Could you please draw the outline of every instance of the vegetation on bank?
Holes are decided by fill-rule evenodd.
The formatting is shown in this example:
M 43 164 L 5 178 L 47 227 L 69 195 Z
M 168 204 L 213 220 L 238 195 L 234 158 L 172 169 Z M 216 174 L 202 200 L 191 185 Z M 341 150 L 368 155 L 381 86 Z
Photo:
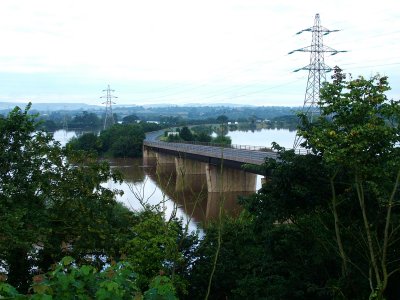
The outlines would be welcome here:
M 231 145 L 232 142 L 230 137 L 226 135 L 229 132 L 225 129 L 228 127 L 224 126 L 225 130 L 221 130 L 219 125 L 217 128 L 210 125 L 198 125 L 190 128 L 184 125 L 182 128 L 177 128 L 173 131 L 165 131 L 163 140 L 170 142 L 188 142 L 211 143 L 221 145 Z M 214 138 L 213 134 L 217 131 L 219 133 Z
M 224 217 L 222 196 L 219 219 L 206 225 L 202 236 L 189 232 L 182 220 L 167 216 L 161 206 L 144 206 L 142 211 L 131 211 L 114 201 L 116 192 L 103 187 L 100 183 L 110 178 L 120 180 L 104 162 L 99 163 L 94 156 L 62 148 L 46 134 L 36 130 L 34 120 L 27 112 L 16 109 L 0 122 L 0 229 L 0 266 L 5 272 L 0 277 L 0 293 L 2 297 L 26 299 L 71 299 L 75 298 L 124 299 L 235 299 L 372 299 L 400 299 L 398 252 L 400 248 L 400 124 L 400 102 L 386 99 L 385 93 L 389 88 L 386 77 L 347 79 L 337 68 L 332 82 L 321 90 L 321 114 L 312 124 L 304 114 L 298 132 L 303 138 L 303 143 L 313 154 L 297 155 L 276 145 L 280 160 L 268 159 L 261 168 L 269 179 L 257 193 L 240 199 L 244 211 L 235 219 Z
M 85 133 L 81 136 L 72 138 L 67 144 L 67 148 L 74 150 L 92 151 L 101 156 L 106 157 L 130 157 L 130 158 L 142 156 L 142 147 L 146 132 L 162 129 L 160 125 L 152 123 L 142 123 L 116 124 L 103 131 L 98 135 L 94 133 Z

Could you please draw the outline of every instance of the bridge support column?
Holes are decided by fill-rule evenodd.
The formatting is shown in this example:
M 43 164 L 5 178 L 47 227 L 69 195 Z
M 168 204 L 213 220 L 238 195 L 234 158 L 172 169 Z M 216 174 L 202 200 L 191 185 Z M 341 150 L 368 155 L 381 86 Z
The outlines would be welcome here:
M 207 186 L 205 174 L 206 170 L 206 164 L 199 161 L 177 157 L 175 157 L 175 164 L 177 177 L 176 180 L 176 191 L 181 191 L 185 190 L 190 189 L 194 191 L 200 191 L 205 190 Z
M 207 187 L 209 193 L 216 192 L 256 192 L 256 179 L 257 175 L 241 170 L 226 168 L 222 169 L 222 173 L 221 168 L 213 165 L 207 164 L 206 167 Z
M 206 164 L 202 162 L 194 160 L 181 158 L 179 157 L 175 157 L 175 161 L 176 169 L 177 174 L 188 175 L 194 175 L 205 174 L 206 172 Z
M 175 156 L 166 154 L 158 152 L 156 153 L 157 161 L 157 173 L 168 173 L 170 174 L 175 172 Z
M 147 166 L 148 165 L 154 165 L 157 159 L 156 152 L 145 146 L 143 146 L 143 164 Z

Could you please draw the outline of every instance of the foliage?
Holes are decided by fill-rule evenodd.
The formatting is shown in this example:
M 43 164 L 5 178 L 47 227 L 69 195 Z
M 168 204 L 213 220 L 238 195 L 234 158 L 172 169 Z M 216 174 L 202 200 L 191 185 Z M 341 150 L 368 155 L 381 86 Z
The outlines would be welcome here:
M 217 123 L 222 124 L 226 124 L 228 122 L 229 118 L 225 115 L 221 115 L 216 118 Z
M 390 89 L 386 78 L 376 75 L 369 79 L 361 77 L 347 81 L 340 69 L 336 68 L 333 83 L 325 85 L 321 92 L 321 115 L 315 123 L 310 123 L 306 116 L 302 115 L 302 125 L 299 132 L 305 139 L 304 145 L 320 156 L 329 169 L 332 211 L 335 222 L 335 233 L 338 252 L 342 261 L 343 277 L 352 272 L 353 266 L 364 276 L 371 287 L 371 297 L 375 299 L 383 299 L 387 287 L 391 276 L 400 271 L 397 263 L 399 243 L 400 216 L 397 206 L 399 202 L 400 158 L 400 149 L 398 145 L 400 141 L 400 102 L 387 99 L 385 92 Z M 335 190 L 343 181 L 344 173 L 348 191 L 343 195 Z M 352 208 L 355 214 L 351 221 L 347 219 L 348 210 L 343 211 L 343 207 Z M 348 231 L 350 226 L 352 236 L 347 236 Z
M 144 132 L 148 132 L 160 130 L 161 129 L 165 127 L 160 125 L 160 124 L 155 123 L 143 122 L 143 121 L 139 123 Z
M 91 151 L 107 157 L 140 157 L 142 154 L 142 146 L 145 136 L 145 132 L 158 130 L 161 128 L 158 124 L 142 122 L 138 124 L 129 122 L 126 124 L 116 124 L 100 132 L 99 136 L 92 133 L 83 134 L 83 135 L 77 138 L 73 138 L 67 145 L 68 148 L 75 150 Z
M 40 120 L 40 125 L 38 126 L 42 129 L 50 131 L 54 131 L 58 129 L 59 129 L 60 126 L 55 121 L 47 119 L 43 120 Z
M 90 257 L 94 265 L 104 265 L 104 257 L 117 257 L 122 243 L 121 239 L 127 232 L 127 225 L 135 223 L 133 213 L 120 207 L 115 200 L 115 192 L 103 187 L 101 183 L 109 179 L 120 180 L 119 176 L 112 174 L 107 163 L 98 163 L 96 157 L 66 151 L 46 133 L 36 130 L 35 116 L 28 115 L 29 106 L 23 111 L 16 107 L 7 118 L 0 120 L 0 191 L 0 225 L 2 229 L 0 235 L 0 266 L 7 271 L 8 281 L 20 291 L 27 291 L 33 272 L 48 271 L 50 265 L 69 252 L 80 262 L 84 262 Z
M 212 139 L 211 135 L 206 133 L 207 132 L 200 132 L 200 133 L 196 135 L 196 140 L 199 142 L 205 143 L 209 143 L 213 140 Z
M 175 134 L 170 134 L 172 135 L 168 135 L 166 139 L 167 142 L 175 142 L 182 141 L 181 137 L 180 136 Z
M 92 133 L 83 133 L 79 138 L 75 137 L 72 138 L 68 143 L 69 147 L 74 150 L 81 150 L 91 152 L 89 151 L 93 151 L 98 154 L 101 149 L 101 143 L 96 134 Z
M 231 145 L 232 141 L 230 137 L 228 136 L 218 135 L 218 136 L 212 139 L 212 143 L 226 145 Z
M 135 114 L 131 114 L 133 115 L 130 115 L 123 117 L 122 122 L 123 124 L 132 123 L 137 123 L 135 122 L 139 120 L 139 119 Z
M 157 276 L 151 281 L 149 290 L 144 293 L 144 299 L 147 300 L 175 300 L 179 299 L 175 296 L 175 289 L 171 282 L 169 278 L 165 276 Z
M 208 282 L 203 273 L 210 272 L 218 239 L 222 241 L 212 285 L 210 298 L 326 299 L 397 299 L 399 292 L 396 282 L 399 277 L 398 259 L 400 218 L 398 207 L 399 185 L 399 102 L 388 101 L 384 93 L 388 88 L 386 79 L 378 76 L 367 80 L 361 78 L 344 83 L 337 73 L 333 84 L 327 84 L 321 92 L 321 118 L 311 124 L 304 115 L 300 132 L 305 139 L 305 145 L 314 151 L 314 155 L 295 155 L 293 151 L 285 151 L 281 147 L 278 160 L 267 160 L 264 166 L 268 181 L 257 194 L 240 200 L 245 209 L 240 220 L 223 221 L 222 228 L 212 225 L 207 227 L 205 236 L 200 245 L 190 277 L 190 297 L 202 298 Z
M 140 125 L 132 124 L 123 125 L 119 124 L 116 124 L 106 130 L 102 131 L 99 138 L 102 144 L 102 153 L 114 157 L 137 157 L 141 156 L 142 152 L 142 146 L 145 135 L 143 130 Z
M 216 249 L 219 227 L 221 226 L 221 247 L 211 287 L 210 299 L 327 299 L 331 292 L 323 286 L 327 280 L 327 272 L 330 266 L 328 261 L 321 261 L 321 257 L 324 252 L 313 239 L 313 237 L 293 226 L 287 225 L 278 226 L 271 224 L 260 224 L 260 220 L 245 212 L 239 219 L 232 219 L 224 218 L 221 224 L 210 224 L 205 228 L 206 233 L 196 253 L 198 258 L 195 262 L 189 278 L 190 283 L 190 299 L 204 299 L 212 264 Z
M 84 134 L 78 138 L 74 138 L 67 144 L 67 148 L 74 150 L 93 151 L 98 154 L 111 157 L 139 157 L 142 153 L 142 146 L 145 135 L 142 126 L 135 124 L 128 124 L 126 125 L 116 124 L 101 132 L 99 136 L 92 133 L 88 133 Z
M 150 289 L 143 295 L 137 286 L 137 275 L 129 263 L 125 262 L 114 263 L 103 270 L 99 271 L 92 266 L 88 265 L 76 266 L 73 258 L 69 256 L 62 258 L 60 263 L 56 264 L 53 270 L 45 274 L 35 275 L 30 289 L 33 296 L 26 296 L 17 292 L 11 285 L 4 283 L 0 283 L 0 297 L 4 297 L 16 299 L 101 299 L 161 299 L 177 299 L 175 296 L 175 290 L 168 277 L 162 276 L 158 276 L 153 279 L 150 285 Z
M 184 277 L 190 263 L 192 248 L 198 239 L 196 233 L 187 234 L 182 226 L 181 221 L 173 219 L 166 222 L 163 213 L 155 211 L 145 210 L 140 216 L 140 222 L 131 229 L 134 233 L 134 237 L 127 242 L 123 250 L 127 259 L 138 273 L 138 286 L 143 290 L 147 289 L 151 279 L 158 274 L 163 274 L 171 277 L 172 283 L 176 288 L 179 294 L 184 295 L 186 291 L 187 282 Z
M 94 113 L 85 111 L 81 114 L 79 114 L 70 120 L 68 124 L 69 128 L 90 129 L 99 128 L 102 124 L 102 120 Z
M 208 135 L 211 135 L 213 133 L 212 126 L 208 125 L 199 125 L 191 127 L 192 132 L 194 132 L 196 134 L 204 133 Z
M 185 141 L 193 141 L 194 139 L 193 135 L 191 131 L 188 127 L 184 126 L 185 127 L 182 127 L 179 134 L 180 138 L 184 140 Z

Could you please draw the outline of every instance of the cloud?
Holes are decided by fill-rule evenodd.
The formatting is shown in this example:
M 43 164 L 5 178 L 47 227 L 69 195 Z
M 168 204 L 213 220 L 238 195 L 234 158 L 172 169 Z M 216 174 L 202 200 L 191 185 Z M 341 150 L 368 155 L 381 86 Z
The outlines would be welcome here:
M 248 96 L 234 98 L 238 104 L 247 99 L 288 99 L 287 104 L 302 105 L 305 83 L 294 86 L 289 83 L 308 74 L 292 74 L 293 70 L 308 64 L 309 58 L 308 53 L 298 53 L 287 55 L 289 51 L 310 45 L 312 35 L 306 32 L 300 35 L 294 35 L 300 30 L 313 25 L 315 13 L 320 13 L 322 25 L 331 29 L 343 29 L 339 32 L 324 36 L 324 43 L 339 50 L 350 50 L 345 54 L 326 57 L 326 64 L 333 66 L 338 64 L 354 74 L 375 72 L 379 71 L 390 76 L 394 82 L 398 82 L 397 70 L 399 42 L 399 4 L 393 0 L 386 1 L 384 6 L 380 2 L 348 1 L 305 1 L 217 0 L 192 1 L 188 0 L 150 0 L 146 1 L 124 0 L 105 1 L 49 0 L 2 0 L 0 4 L 0 35 L 5 44 L 0 50 L 0 74 L 15 74 L 3 88 L 4 95 L 18 95 L 28 83 L 41 73 L 41 80 L 48 80 L 49 84 L 39 91 L 32 87 L 29 91 L 33 98 L 36 93 L 47 99 L 54 98 L 53 89 L 57 90 L 60 98 L 81 94 L 84 99 L 91 88 L 110 84 L 123 87 L 129 99 L 139 98 L 149 101 L 156 99 L 163 101 L 185 101 L 191 99 L 198 101 L 226 101 L 240 89 L 247 91 Z M 400 96 L 398 87 L 391 90 L 394 96 Z M 275 86 L 282 86 L 278 91 L 269 88 Z M 97 95 L 98 90 L 92 90 L 93 97 Z M 261 85 L 266 92 L 259 92 Z

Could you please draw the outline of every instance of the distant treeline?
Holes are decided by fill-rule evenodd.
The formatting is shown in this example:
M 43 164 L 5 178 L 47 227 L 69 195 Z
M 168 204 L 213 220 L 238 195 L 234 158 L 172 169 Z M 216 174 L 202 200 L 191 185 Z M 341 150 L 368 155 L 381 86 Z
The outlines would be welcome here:
M 222 115 L 226 117 L 231 123 L 249 123 L 249 129 L 253 129 L 261 124 L 265 124 L 269 127 L 274 128 L 282 128 L 295 129 L 298 123 L 298 119 L 296 115 L 297 110 L 289 107 L 188 107 L 168 107 L 146 108 L 135 107 L 123 110 L 119 109 L 114 109 L 114 118 L 115 122 L 124 124 L 137 123 L 141 121 L 150 122 L 155 122 L 168 126 L 183 126 L 219 123 L 218 117 Z M 39 119 L 41 122 L 42 129 L 52 131 L 64 128 L 73 129 L 100 129 L 104 123 L 104 111 L 95 110 L 97 111 L 56 111 L 45 113 L 41 113 Z

